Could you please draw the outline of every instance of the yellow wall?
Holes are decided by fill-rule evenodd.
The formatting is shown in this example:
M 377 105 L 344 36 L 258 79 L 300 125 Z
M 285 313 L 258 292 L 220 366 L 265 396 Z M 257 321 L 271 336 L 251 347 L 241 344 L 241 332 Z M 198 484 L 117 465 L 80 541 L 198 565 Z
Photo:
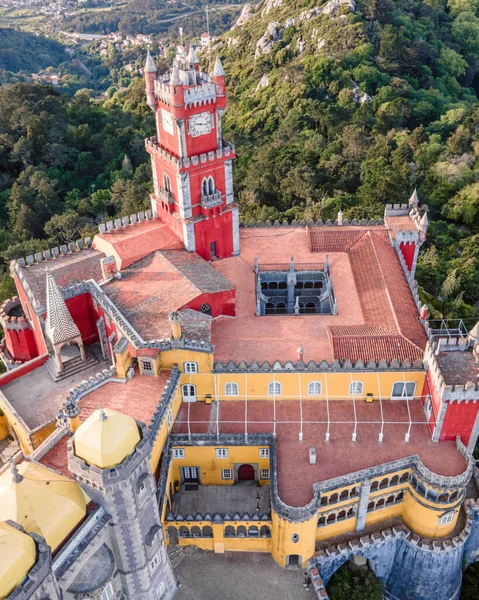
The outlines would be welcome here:
M 1 441 L 7 438 L 9 434 L 6 417 L 4 415 L 0 415 L 0 441 Z
M 219 485 L 223 484 L 230 485 L 234 484 L 234 479 L 228 480 L 222 479 L 222 469 L 231 469 L 234 473 L 234 465 L 247 463 L 258 467 L 258 476 L 261 469 L 269 469 L 269 458 L 260 458 L 260 448 L 267 448 L 267 446 L 228 446 L 228 458 L 216 458 L 216 448 L 225 448 L 226 446 L 217 445 L 219 446 L 189 447 L 175 446 L 175 448 L 184 448 L 185 455 L 185 459 L 172 458 L 172 478 L 174 482 L 180 482 L 180 468 L 187 466 L 199 467 L 200 473 L 200 482 L 204 485 Z M 260 484 L 269 484 L 269 480 L 260 480 Z
M 411 488 L 408 494 L 406 494 L 402 516 L 405 523 L 408 527 L 420 535 L 428 537 L 443 537 L 449 535 L 455 528 L 459 514 L 458 508 L 452 522 L 445 525 L 439 525 L 439 520 L 442 515 L 452 510 L 452 506 L 457 503 L 457 501 L 451 505 L 441 505 L 435 504 L 419 495 Z
M 167 428 L 168 419 L 166 415 L 155 440 L 152 449 L 150 462 L 153 473 L 157 471 L 164 445 L 165 445 L 167 436 L 169 432 Z M 176 393 L 170 404 L 173 418 L 171 422 L 170 431 L 174 424 L 178 413 L 181 407 L 181 394 L 178 387 Z
M 316 541 L 321 541 L 332 537 L 341 535 L 348 532 L 355 531 L 357 519 L 355 515 L 354 517 L 329 524 L 317 528 L 316 533 Z
M 207 369 L 199 368 L 199 374 L 183 374 L 181 378 L 181 384 L 191 383 L 197 386 L 197 400 L 203 400 L 207 394 L 212 395 L 213 399 L 218 398 L 222 400 L 237 400 L 247 395 L 248 400 L 263 400 L 268 398 L 268 384 L 274 380 L 280 383 L 282 387 L 282 394 L 278 399 L 289 399 L 298 400 L 301 396 L 302 400 L 343 399 L 353 398 L 349 394 L 349 386 L 352 381 L 361 381 L 363 385 L 363 393 L 354 397 L 358 399 L 365 398 L 368 393 L 372 393 L 374 398 L 386 400 L 390 399 L 394 382 L 403 382 L 403 374 L 387 372 L 329 373 L 254 373 L 210 373 Z M 424 371 L 404 373 L 404 380 L 417 382 L 416 396 L 421 395 L 424 382 Z M 308 396 L 308 384 L 314 381 L 320 381 L 322 388 L 321 396 Z M 225 396 L 225 384 L 234 381 L 238 386 L 238 396 Z
M 272 508 L 272 556 L 277 563 L 282 566 L 286 566 L 288 555 L 297 555 L 301 556 L 303 568 L 306 562 L 313 554 L 315 549 L 317 516 L 309 520 L 298 523 L 290 522 L 279 517 Z M 299 540 L 296 542 L 293 541 L 293 534 L 299 535 Z
M 192 350 L 178 349 L 162 351 L 159 356 L 160 360 L 160 368 L 165 369 L 170 369 L 175 365 L 177 365 L 180 371 L 183 372 L 183 364 L 186 362 L 197 362 L 199 373 L 209 373 L 213 370 L 214 359 L 213 354 L 205 352 L 197 352 Z

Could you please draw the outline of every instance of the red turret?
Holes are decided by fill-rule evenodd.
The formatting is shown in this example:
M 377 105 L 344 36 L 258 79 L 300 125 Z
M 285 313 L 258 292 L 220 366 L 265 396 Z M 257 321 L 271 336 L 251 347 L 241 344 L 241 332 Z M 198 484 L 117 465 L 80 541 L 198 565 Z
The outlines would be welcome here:
M 239 253 L 239 223 L 238 208 L 233 201 L 232 160 L 235 156 L 234 147 L 222 139 L 222 119 L 227 106 L 225 76 L 221 62 L 218 57 L 211 77 L 199 69 L 199 61 L 191 45 L 187 56 L 182 48 L 177 54 L 170 72 L 153 81 L 157 136 L 146 141 L 146 147 L 152 158 L 153 179 L 155 192 L 152 196 L 152 211 L 182 239 L 187 250 L 196 252 L 206 259 L 227 257 Z M 151 97 L 151 83 L 147 79 L 147 97 Z

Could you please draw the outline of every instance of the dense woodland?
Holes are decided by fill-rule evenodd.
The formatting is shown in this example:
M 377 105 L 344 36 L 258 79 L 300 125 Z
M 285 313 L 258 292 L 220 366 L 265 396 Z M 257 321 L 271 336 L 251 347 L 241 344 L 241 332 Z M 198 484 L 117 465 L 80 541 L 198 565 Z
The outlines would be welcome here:
M 227 114 L 227 133 L 237 144 L 236 184 L 245 221 L 270 218 L 334 218 L 341 207 L 347 218 L 382 217 L 386 202 L 406 202 L 416 185 L 422 202 L 429 207 L 432 223 L 418 269 L 418 279 L 430 295 L 428 302 L 436 315 L 467 317 L 469 324 L 478 318 L 479 280 L 479 190 L 478 175 L 479 137 L 478 78 L 476 60 L 479 50 L 479 0 L 357 0 L 355 13 L 344 7 L 333 15 L 320 15 L 284 28 L 287 19 L 317 5 L 314 1 L 289 0 L 263 15 L 264 2 L 243 28 L 233 30 L 221 47 L 230 89 L 230 109 Z M 277 23 L 277 40 L 270 45 L 271 51 L 253 59 L 257 42 L 272 21 Z M 366 92 L 372 101 L 357 101 Z

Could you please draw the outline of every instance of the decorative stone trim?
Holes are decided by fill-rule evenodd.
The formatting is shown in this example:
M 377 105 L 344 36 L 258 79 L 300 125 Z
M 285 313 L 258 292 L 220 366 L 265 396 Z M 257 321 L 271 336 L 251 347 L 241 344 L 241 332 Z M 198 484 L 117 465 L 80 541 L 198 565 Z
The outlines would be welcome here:
M 242 220 L 239 226 L 243 228 L 271 228 L 288 227 L 295 228 L 299 227 L 303 228 L 308 227 L 328 227 L 335 226 L 340 227 L 348 225 L 361 226 L 384 226 L 384 220 L 380 218 L 379 220 L 370 219 L 369 221 L 365 219 L 358 220 L 354 219 L 351 221 L 344 219 L 341 224 L 338 220 L 332 221 L 328 219 L 324 223 L 321 219 L 317 221 L 311 220 L 307 222 L 304 220 L 299 221 L 293 220 L 290 222 L 284 220 L 280 223 L 278 219 L 271 223 L 271 220 L 262 221 L 258 220 L 256 223 L 253 221 L 249 221 L 246 225 Z
M 62 256 L 64 256 L 85 250 L 90 248 L 92 244 L 92 239 L 88 237 L 83 240 L 80 239 L 75 242 L 72 242 L 37 253 L 11 262 L 13 263 L 15 269 L 26 267 L 56 259 Z
M 402 363 L 396 359 L 389 362 L 383 360 L 377 363 L 373 360 L 366 362 L 359 360 L 353 363 L 349 360 L 340 361 L 336 360 L 330 363 L 325 360 L 318 363 L 311 361 L 307 363 L 302 361 L 293 362 L 289 361 L 282 363 L 278 360 L 272 363 L 265 361 L 260 364 L 257 360 L 250 363 L 243 361 L 236 363 L 232 361 L 225 363 L 217 360 L 214 364 L 214 372 L 219 373 L 225 372 L 230 373 L 253 372 L 316 372 L 321 371 L 328 372 L 349 371 L 353 370 L 358 371 L 374 371 L 381 370 L 404 371 L 424 371 L 424 365 L 423 361 L 419 360 L 412 362 L 406 359 Z
M 168 152 L 163 149 L 159 144 L 156 136 L 153 136 L 145 140 L 145 145 L 147 152 L 161 156 L 165 160 L 180 169 L 188 169 L 192 166 L 196 166 L 200 164 L 205 164 L 224 157 L 229 158 L 234 158 L 235 154 L 235 146 L 223 139 L 223 147 L 207 153 L 203 153 L 197 156 L 189 157 L 182 159 L 178 159 Z
M 161 400 L 157 406 L 148 427 L 153 446 L 162 425 L 167 418 L 167 413 L 170 408 L 178 386 L 180 378 L 179 370 L 177 364 L 172 368 L 170 376 L 166 383 L 161 396 Z
M 30 322 L 25 316 L 15 316 L 10 314 L 10 312 L 21 304 L 18 295 L 4 301 L 0 308 L 0 320 L 4 329 L 15 330 L 19 330 L 32 329 Z

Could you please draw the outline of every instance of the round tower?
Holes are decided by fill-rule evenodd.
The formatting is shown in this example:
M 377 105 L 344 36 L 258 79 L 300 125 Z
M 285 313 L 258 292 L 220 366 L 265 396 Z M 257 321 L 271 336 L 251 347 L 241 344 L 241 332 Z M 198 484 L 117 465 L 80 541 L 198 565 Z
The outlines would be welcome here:
M 156 496 L 156 484 L 150 465 L 151 442 L 146 426 L 123 414 L 107 408 L 99 408 L 77 430 L 68 445 L 69 466 L 73 479 L 78 481 L 92 500 L 103 507 L 111 517 L 111 531 L 114 541 L 117 570 L 114 583 L 116 590 L 124 593 L 126 598 L 133 600 L 155 600 L 160 597 L 165 600 L 172 598 L 176 591 L 175 577 L 164 546 L 164 538 Z

